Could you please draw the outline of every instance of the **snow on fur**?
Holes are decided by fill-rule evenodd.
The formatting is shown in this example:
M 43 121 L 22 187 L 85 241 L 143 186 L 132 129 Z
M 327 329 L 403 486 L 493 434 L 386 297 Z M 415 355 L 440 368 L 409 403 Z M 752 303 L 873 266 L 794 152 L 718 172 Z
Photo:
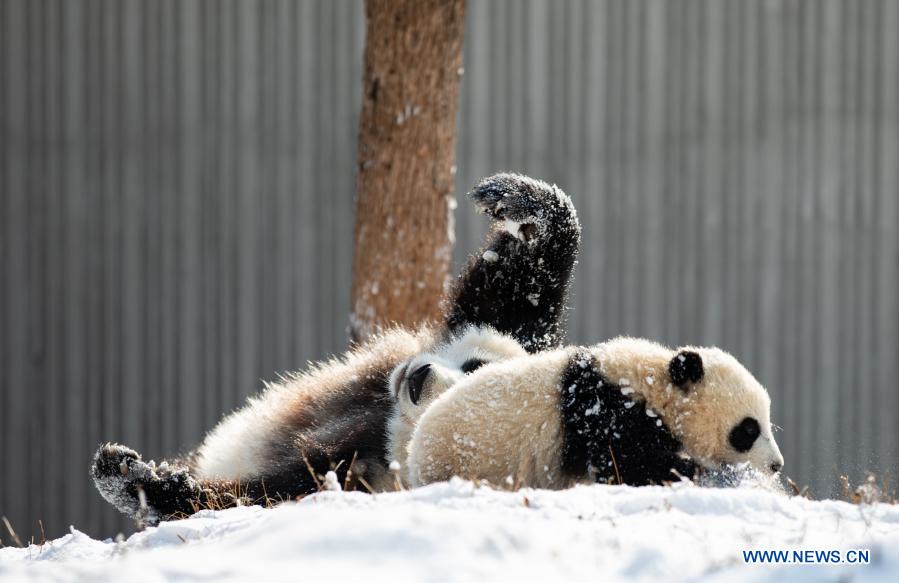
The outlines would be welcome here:
M 373 496 L 357 492 L 325 492 L 276 508 L 243 507 L 219 512 L 203 511 L 190 519 L 165 523 L 136 534 L 122 542 L 97 541 L 73 529 L 72 533 L 38 547 L 0 549 L 0 579 L 29 577 L 59 581 L 331 580 L 402 581 L 508 581 L 705 579 L 718 581 L 809 580 L 895 580 L 899 575 L 899 507 L 887 505 L 858 506 L 836 501 L 810 501 L 756 488 L 711 489 L 682 484 L 672 487 L 583 486 L 563 491 L 527 490 L 504 492 L 455 480 L 414 490 Z M 871 548 L 871 565 L 765 566 L 743 564 L 743 549 L 849 550 Z

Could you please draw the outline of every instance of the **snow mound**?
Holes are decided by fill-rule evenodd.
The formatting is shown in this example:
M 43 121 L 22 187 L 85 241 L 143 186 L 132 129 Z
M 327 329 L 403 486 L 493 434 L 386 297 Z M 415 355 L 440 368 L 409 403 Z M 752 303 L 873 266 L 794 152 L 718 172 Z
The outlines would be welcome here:
M 508 581 L 705 579 L 725 581 L 800 580 L 899 580 L 899 506 L 882 505 L 858 506 L 836 501 L 809 501 L 758 488 L 703 488 L 684 483 L 671 487 L 583 486 L 564 491 L 524 490 L 505 492 L 457 480 L 408 491 L 375 495 L 328 491 L 276 508 L 243 507 L 220 512 L 202 511 L 190 519 L 160 524 L 120 542 L 95 540 L 77 531 L 38 547 L 0 549 L 0 579 L 29 578 L 68 581 L 323 580 L 331 576 L 350 581 Z M 871 549 L 870 565 L 745 565 L 742 550 L 830 550 Z

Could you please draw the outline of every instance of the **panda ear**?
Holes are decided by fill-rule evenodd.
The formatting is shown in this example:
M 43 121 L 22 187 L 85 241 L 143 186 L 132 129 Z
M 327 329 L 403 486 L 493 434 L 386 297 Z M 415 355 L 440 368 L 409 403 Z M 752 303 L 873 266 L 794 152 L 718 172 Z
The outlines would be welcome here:
M 704 371 L 702 359 L 698 353 L 691 351 L 681 351 L 671 360 L 668 367 L 671 380 L 673 384 L 684 389 L 687 383 L 696 383 L 701 381 L 704 375 Z

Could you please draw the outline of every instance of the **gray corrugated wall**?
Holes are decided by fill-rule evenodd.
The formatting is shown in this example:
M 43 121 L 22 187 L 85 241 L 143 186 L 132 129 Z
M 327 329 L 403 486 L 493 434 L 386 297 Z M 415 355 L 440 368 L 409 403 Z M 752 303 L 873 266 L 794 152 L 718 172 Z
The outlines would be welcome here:
M 184 450 L 266 379 L 343 349 L 348 312 L 355 146 L 363 25 L 359 1 L 0 0 L 0 510 L 27 537 L 42 519 L 48 535 L 59 535 L 71 524 L 94 535 L 112 535 L 124 525 L 93 490 L 86 473 L 90 455 L 100 440 L 119 440 L 155 456 Z M 899 471 L 899 392 L 893 371 L 899 357 L 899 62 L 899 3 L 892 0 L 486 1 L 469 1 L 458 158 L 460 193 L 496 169 L 514 169 L 555 181 L 573 195 L 586 231 L 571 320 L 571 341 L 590 342 L 627 332 L 676 343 L 720 344 L 740 357 L 770 390 L 788 475 L 824 494 L 840 472 Z M 475 245 L 485 224 L 460 200 L 458 257 Z

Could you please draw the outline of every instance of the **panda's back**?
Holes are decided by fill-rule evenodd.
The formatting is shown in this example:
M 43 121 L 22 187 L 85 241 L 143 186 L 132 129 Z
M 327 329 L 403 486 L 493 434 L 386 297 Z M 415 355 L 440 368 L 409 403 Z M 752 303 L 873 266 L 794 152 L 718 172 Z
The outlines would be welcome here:
M 568 486 L 571 480 L 562 476 L 560 455 L 563 436 L 560 421 L 559 398 L 559 379 L 570 355 L 561 349 L 487 365 L 440 396 L 422 416 L 415 431 L 410 448 L 408 475 L 411 484 L 417 485 L 448 479 L 453 476 L 474 479 L 483 479 L 500 486 L 524 483 L 536 487 L 559 488 Z

